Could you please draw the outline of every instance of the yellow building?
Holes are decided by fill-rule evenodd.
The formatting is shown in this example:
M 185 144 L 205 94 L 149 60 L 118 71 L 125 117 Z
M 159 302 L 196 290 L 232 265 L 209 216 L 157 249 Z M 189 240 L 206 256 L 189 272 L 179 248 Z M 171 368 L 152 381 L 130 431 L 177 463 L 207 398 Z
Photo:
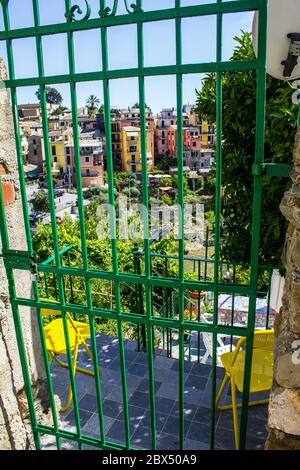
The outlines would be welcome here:
M 204 148 L 208 148 L 209 142 L 209 137 L 208 133 L 209 129 L 208 123 L 206 121 L 202 121 L 201 130 L 201 137 L 202 147 Z
M 214 125 L 209 125 L 207 121 L 202 121 L 201 124 L 201 136 L 202 148 L 205 149 L 211 148 L 212 145 L 215 145 L 216 142 L 215 127 Z
M 122 132 L 121 136 L 122 140 L 122 162 L 123 170 L 128 172 L 137 173 L 142 173 L 142 165 L 141 142 L 141 133 L 139 127 L 126 126 L 122 128 Z M 147 129 L 147 153 L 148 169 L 151 170 L 154 164 L 154 154 L 152 146 L 152 131 Z
M 198 114 L 194 111 L 196 110 L 192 108 L 189 114 L 189 125 L 192 127 L 197 127 L 198 125 L 199 119 Z
M 58 117 L 51 117 L 48 119 L 48 123 L 49 131 L 55 131 L 60 130 L 61 126 L 60 125 L 60 121 Z
M 63 176 L 66 172 L 67 164 L 66 160 L 65 147 L 66 143 L 74 141 L 73 140 L 72 132 L 69 130 L 67 130 L 57 139 L 50 143 L 51 160 L 52 164 L 52 170 L 53 176 Z

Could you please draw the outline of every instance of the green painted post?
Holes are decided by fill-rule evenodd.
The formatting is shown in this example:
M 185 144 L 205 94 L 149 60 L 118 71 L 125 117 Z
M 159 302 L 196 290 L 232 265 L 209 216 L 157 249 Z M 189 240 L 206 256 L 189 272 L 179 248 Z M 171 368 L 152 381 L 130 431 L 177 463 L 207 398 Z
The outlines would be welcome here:
M 250 295 L 248 329 L 250 336 L 248 336 L 245 360 L 245 370 L 243 388 L 242 408 L 240 434 L 240 450 L 246 448 L 248 409 L 253 346 L 256 310 L 256 298 L 258 274 L 259 251 L 260 245 L 260 226 L 261 212 L 262 190 L 262 175 L 254 175 L 254 181 L 253 210 L 252 233 L 251 264 L 251 271 L 250 286 L 252 291 Z M 257 72 L 257 83 L 256 120 L 256 141 L 255 164 L 262 164 L 264 160 L 265 124 L 266 88 L 266 71 L 267 39 L 268 0 L 260 0 L 259 23 L 258 58 L 259 66 Z

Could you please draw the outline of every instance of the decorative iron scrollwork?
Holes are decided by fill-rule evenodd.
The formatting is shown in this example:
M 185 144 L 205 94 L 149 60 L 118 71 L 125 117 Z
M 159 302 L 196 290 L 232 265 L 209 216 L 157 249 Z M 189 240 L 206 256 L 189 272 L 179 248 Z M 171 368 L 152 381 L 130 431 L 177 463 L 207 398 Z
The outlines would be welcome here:
M 0 2 L 3 8 L 7 7 L 9 0 L 0 0 Z
M 75 21 L 84 20 L 88 20 L 91 14 L 91 7 L 88 1 L 89 0 L 85 0 L 86 6 L 86 13 L 83 18 L 76 18 L 76 13 L 79 15 L 83 15 L 83 11 L 81 7 L 79 5 L 75 5 L 71 7 L 69 11 L 65 14 L 65 16 L 70 22 Z
M 108 6 L 104 7 L 101 8 L 99 12 L 100 17 L 102 17 L 115 16 L 117 12 L 118 8 L 119 0 L 114 0 L 112 8 Z M 142 11 L 141 4 L 141 0 L 136 0 L 136 3 L 132 3 L 128 6 L 128 0 L 124 0 L 125 7 L 127 12 L 130 14 L 138 13 Z
M 128 7 L 128 0 L 124 0 L 125 5 L 126 9 L 129 14 L 136 13 L 142 12 L 141 11 L 141 2 L 140 0 L 136 0 L 136 3 L 131 3 Z

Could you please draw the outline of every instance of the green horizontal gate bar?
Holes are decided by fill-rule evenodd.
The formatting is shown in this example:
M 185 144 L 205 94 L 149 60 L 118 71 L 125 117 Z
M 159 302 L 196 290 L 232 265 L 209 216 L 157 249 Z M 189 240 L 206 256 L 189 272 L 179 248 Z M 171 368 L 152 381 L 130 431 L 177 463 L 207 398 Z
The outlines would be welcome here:
M 39 85 L 43 85 L 60 84 L 73 82 L 94 81 L 109 79 L 132 78 L 142 76 L 146 77 L 149 76 L 174 75 L 177 73 L 185 74 L 206 73 L 213 73 L 219 71 L 225 72 L 230 71 L 242 71 L 257 70 L 259 63 L 257 60 L 234 61 L 227 61 L 217 64 L 212 62 L 199 64 L 172 65 L 147 67 L 143 68 L 135 68 L 123 70 L 110 70 L 85 73 L 78 73 L 40 77 L 34 77 L 10 80 L 4 80 L 6 88 Z
M 262 164 L 254 164 L 253 167 L 253 175 L 256 176 L 260 176 L 262 175 L 276 177 L 286 177 L 284 178 L 290 177 L 293 169 L 293 165 L 289 164 L 277 163 L 264 163 Z
M 28 28 L 17 29 L 13 30 L 6 30 L 0 33 L 0 40 L 15 39 L 20 38 L 33 37 L 37 35 L 44 35 L 64 33 L 75 31 L 98 29 L 102 27 L 107 27 L 134 24 L 138 22 L 148 22 L 174 19 L 178 17 L 183 18 L 212 15 L 219 13 L 232 13 L 252 11 L 259 8 L 260 0 L 243 0 L 241 1 L 230 1 L 218 4 L 194 5 L 194 6 L 169 9 L 148 12 L 144 12 L 136 14 L 111 16 L 103 18 L 98 18 L 69 23 L 65 23 Z

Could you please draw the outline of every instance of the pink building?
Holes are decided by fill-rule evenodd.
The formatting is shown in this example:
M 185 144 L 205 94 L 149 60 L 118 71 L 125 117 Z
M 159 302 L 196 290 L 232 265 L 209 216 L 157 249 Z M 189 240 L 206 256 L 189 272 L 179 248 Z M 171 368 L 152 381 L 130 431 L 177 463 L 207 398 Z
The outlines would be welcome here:
M 195 151 L 201 151 L 201 144 L 202 140 L 201 138 L 200 129 L 196 127 L 191 127 L 187 128 L 184 129 L 184 146 L 186 150 Z
M 85 188 L 104 184 L 104 180 L 103 173 L 104 175 L 103 158 L 103 149 L 102 142 L 98 140 L 80 140 L 80 157 L 82 184 L 84 189 Z M 70 142 L 65 147 L 67 167 L 67 178 L 72 185 L 76 186 L 76 172 L 74 156 L 74 145 Z
M 177 125 L 173 125 L 169 127 L 168 132 L 168 144 L 167 151 L 168 155 L 175 156 L 177 155 Z
M 169 150 L 168 137 L 168 131 L 171 126 L 176 126 L 177 119 L 176 112 L 174 108 L 168 109 L 163 109 L 160 114 L 157 121 L 157 125 L 155 131 L 155 135 L 156 151 L 157 155 L 167 155 Z
M 197 152 L 201 152 L 201 134 L 199 128 L 191 127 L 183 128 L 183 134 L 184 150 L 187 151 Z M 168 133 L 168 148 L 167 153 L 172 156 L 177 156 L 177 125 L 169 126 Z

